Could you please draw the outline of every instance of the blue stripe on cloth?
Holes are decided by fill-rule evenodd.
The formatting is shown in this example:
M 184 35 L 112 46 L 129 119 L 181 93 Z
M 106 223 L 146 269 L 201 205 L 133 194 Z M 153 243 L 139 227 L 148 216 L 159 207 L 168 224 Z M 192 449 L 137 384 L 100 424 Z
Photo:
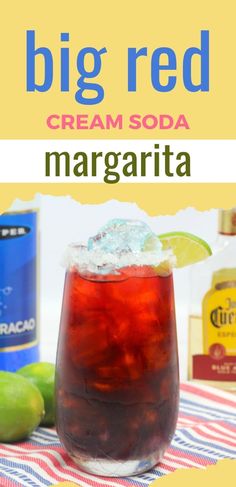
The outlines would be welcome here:
M 60 442 L 57 436 L 51 438 L 44 435 L 44 432 L 38 431 L 31 434 L 30 439 L 29 438 L 28 443 L 29 445 L 33 445 L 43 447 L 47 447 L 48 445 L 55 446 L 60 446 Z
M 187 418 L 197 418 L 198 419 L 205 423 L 214 421 L 219 421 L 228 422 L 230 423 L 232 427 L 236 425 L 236 417 L 235 420 L 234 420 L 221 415 L 222 416 L 216 415 L 218 414 L 210 413 L 204 414 L 204 412 L 200 411 L 200 413 L 191 407 L 186 406 L 184 410 L 182 409 L 181 413 Z M 191 426 L 186 424 L 186 428 L 190 427 Z M 181 422 L 181 417 L 180 420 Z M 194 423 L 194 419 L 193 420 Z
M 224 418 L 230 419 L 234 421 L 236 420 L 236 416 L 234 413 L 221 410 L 215 408 L 211 406 L 201 405 L 192 401 L 182 398 L 180 406 L 180 411 L 184 413 L 185 413 L 185 405 L 189 405 L 189 407 L 193 409 L 192 410 L 196 411 L 196 417 L 198 417 L 198 413 L 199 411 L 204 413 L 204 411 L 213 413 L 218 419 L 226 419 Z
M 151 469 L 150 471 L 145 474 L 142 475 L 142 478 L 150 483 L 150 482 L 154 481 L 157 477 L 161 477 L 165 475 L 165 473 L 160 471 L 161 470 L 155 469 Z
M 190 418 L 195 417 L 204 422 L 210 421 L 213 420 L 213 417 L 209 418 L 209 417 L 198 413 L 197 415 L 196 412 L 196 411 L 190 408 L 183 410 L 183 408 L 180 412 L 185 416 L 183 417 Z M 190 427 L 190 426 L 186 424 L 186 428 Z M 183 427 L 182 425 L 181 427 Z M 194 422 L 194 419 L 193 420 Z
M 0 458 L 0 469 L 2 464 L 4 468 L 4 470 L 10 469 L 15 470 L 15 474 L 22 480 L 22 477 L 24 477 L 24 482 L 28 481 L 26 482 L 28 483 L 23 484 L 24 487 L 39 487 L 39 480 L 43 485 L 47 486 L 52 485 L 52 482 L 45 479 L 40 475 L 33 468 L 28 465 L 22 464 L 20 459 L 19 458 L 19 463 L 15 461 L 10 460 L 6 458 Z M 35 484 L 27 475 L 27 473 L 31 475 L 34 479 L 35 476 Z
M 6 478 L 6 473 L 7 473 L 12 476 L 14 475 L 14 476 L 18 477 L 18 472 L 15 471 L 15 470 L 5 467 L 3 472 L 0 471 L 0 479 L 2 478 Z M 23 487 L 23 484 L 21 483 L 17 483 L 19 482 L 15 480 L 15 477 L 14 480 L 15 487 Z M 1 482 L 0 484 L 1 486 Z M 11 478 L 12 480 L 12 477 Z
M 33 434 L 34 435 L 38 433 L 41 435 L 45 436 L 46 438 L 50 438 L 54 440 L 58 440 L 58 437 L 56 432 L 49 431 L 44 428 L 37 428 Z
M 133 477 L 122 477 L 121 479 L 128 481 L 131 485 L 138 487 L 148 487 L 148 486 L 147 482 L 143 482 L 142 479 L 143 478 L 141 474 L 139 476 L 138 474 L 135 478 Z M 115 480 L 114 478 L 113 481 Z M 145 480 L 144 478 L 143 480 Z
M 191 432 L 184 430 L 180 432 L 182 433 L 182 435 L 186 437 L 191 443 L 189 446 L 191 446 L 191 445 L 196 447 L 196 444 L 199 445 L 199 449 L 203 450 L 210 454 L 217 455 L 222 458 L 236 458 L 236 448 L 232 449 L 222 446 L 214 444 L 208 441 L 203 438 L 200 439 L 195 437 Z M 212 451 L 212 445 L 214 449 Z M 230 457 L 227 455 L 231 455 Z
M 46 441 L 50 443 L 56 444 L 60 444 L 57 434 L 55 432 L 54 434 L 50 432 L 45 431 L 45 429 L 41 428 L 39 428 L 33 432 L 30 438 L 30 442 L 37 442 L 41 441 L 42 444 Z
M 38 438 L 33 439 L 31 436 L 30 439 L 27 445 L 38 446 L 38 447 L 47 449 L 49 447 L 47 446 L 57 447 L 62 445 L 60 443 L 59 440 L 58 440 L 54 442 L 49 441 Z M 30 453 L 30 449 L 29 447 L 29 451 Z
M 181 452 L 183 452 L 187 455 L 192 454 L 197 459 L 205 461 L 212 463 L 216 462 L 219 457 L 219 455 L 214 454 L 213 456 L 209 454 L 209 450 L 205 448 L 199 448 L 199 446 L 193 445 L 193 444 L 178 437 L 175 437 L 171 445 L 180 455 L 181 458 Z

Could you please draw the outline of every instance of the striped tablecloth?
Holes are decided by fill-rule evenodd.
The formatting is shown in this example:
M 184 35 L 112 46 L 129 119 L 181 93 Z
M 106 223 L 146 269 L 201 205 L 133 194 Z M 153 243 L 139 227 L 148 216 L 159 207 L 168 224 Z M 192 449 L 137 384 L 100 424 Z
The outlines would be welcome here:
M 67 480 L 84 487 L 90 486 L 97 487 L 108 487 L 131 486 L 142 487 L 147 486 L 154 480 L 179 468 L 187 468 L 196 467 L 203 468 L 207 465 L 215 463 L 220 459 L 227 458 L 236 458 L 236 396 L 221 392 L 215 389 L 184 383 L 181 387 L 181 393 L 180 410 L 177 429 L 172 442 L 161 464 L 148 472 L 134 477 L 127 477 L 120 479 L 111 479 L 92 476 L 78 470 L 60 445 L 56 433 L 51 429 L 40 428 L 31 436 L 30 440 L 23 443 L 11 444 L 0 444 L 0 487 L 41 487 L 59 483 Z

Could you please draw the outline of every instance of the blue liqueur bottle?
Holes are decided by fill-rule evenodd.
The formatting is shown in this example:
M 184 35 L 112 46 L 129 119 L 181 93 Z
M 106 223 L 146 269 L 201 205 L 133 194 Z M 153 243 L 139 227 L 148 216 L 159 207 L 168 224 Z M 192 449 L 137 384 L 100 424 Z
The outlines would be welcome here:
M 38 323 L 37 308 L 37 211 L 32 210 L 28 211 L 7 213 L 0 215 L 0 370 L 15 371 L 19 368 L 29 363 L 39 361 Z

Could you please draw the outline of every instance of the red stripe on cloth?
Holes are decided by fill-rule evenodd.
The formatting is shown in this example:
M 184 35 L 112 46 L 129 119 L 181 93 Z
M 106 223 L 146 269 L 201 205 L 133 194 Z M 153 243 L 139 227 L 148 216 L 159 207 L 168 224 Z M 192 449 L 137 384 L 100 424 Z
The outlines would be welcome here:
M 225 436 L 229 441 L 233 441 L 233 443 L 236 447 L 236 429 L 228 428 L 226 428 L 224 423 L 223 422 L 221 423 L 219 422 L 218 424 L 228 431 L 222 431 L 222 429 L 218 429 L 214 423 L 213 424 L 210 422 L 203 426 L 205 426 L 217 434 L 222 436 L 226 435 Z M 233 434 L 228 434 L 231 433 Z
M 186 466 L 187 468 L 196 467 L 197 467 L 198 463 L 194 460 L 187 459 L 190 461 L 192 461 L 196 464 L 194 465 L 192 465 L 183 459 L 179 457 L 175 456 L 175 458 L 173 458 L 174 455 L 172 454 L 168 455 L 168 452 L 167 452 L 164 457 L 164 461 L 165 459 L 168 460 L 170 462 L 172 462 L 178 464 L 180 466 Z M 176 466 L 175 468 L 177 468 Z
M 51 479 L 47 481 L 52 481 L 62 482 L 66 480 L 65 478 L 60 476 L 60 472 L 55 472 L 53 471 L 51 466 L 47 463 L 46 458 L 37 458 L 34 456 L 30 457 L 27 455 L 22 454 L 18 459 L 19 460 L 26 462 L 33 470 L 35 467 L 35 471 L 39 474 L 38 475 L 44 476 L 38 471 L 37 470 L 37 466 L 41 467 L 42 471 L 46 472 L 50 478 Z M 48 457 L 47 456 L 44 451 L 44 455 L 43 453 L 40 454 L 44 457 Z M 71 473 L 71 477 L 72 475 L 76 480 L 76 476 Z M 24 467 L 24 464 L 22 463 L 21 467 Z M 52 462 L 54 465 L 55 466 L 55 462 Z M 18 467 L 14 468 L 17 470 Z
M 16 487 L 16 483 L 10 480 L 5 477 L 0 478 L 0 487 Z M 20 486 L 20 481 L 18 481 L 18 482 Z
M 194 432 L 198 433 L 200 437 L 203 437 L 212 440 L 212 445 L 214 448 L 214 441 L 219 443 L 223 446 L 226 445 L 236 447 L 236 441 L 233 442 L 229 440 L 218 437 L 216 437 L 205 431 L 204 431 L 196 426 L 196 427 L 193 428 Z
M 223 421 L 217 421 L 217 425 L 218 423 L 220 427 L 221 426 L 227 430 L 232 433 L 234 433 L 234 437 L 236 438 L 236 426 L 234 426 L 231 422 L 230 425 L 227 423 Z M 219 431 L 218 429 L 217 431 Z
M 162 469 L 166 470 L 170 472 L 174 472 L 177 468 L 178 467 L 173 467 L 169 465 L 165 464 L 164 459 L 162 462 L 158 464 L 154 467 L 153 468 L 158 470 L 159 468 Z
M 184 415 L 180 412 L 179 417 L 179 419 L 186 417 L 186 419 L 191 420 L 192 422 L 192 424 L 185 424 L 184 427 L 186 428 L 193 427 L 191 426 L 197 423 L 202 424 L 204 424 L 208 421 L 203 419 L 202 419 L 197 416 L 194 415 L 190 412 L 187 416 L 185 412 Z M 177 429 L 179 428 L 178 426 Z
M 167 451 L 168 452 L 172 453 L 171 454 L 176 456 L 177 458 L 180 457 L 181 459 L 184 458 L 191 460 L 200 465 L 205 466 L 209 465 L 213 463 L 216 463 L 216 461 L 210 460 L 209 459 L 195 456 L 195 454 L 187 453 L 184 452 L 172 446 L 170 446 Z
M 46 447 L 40 448 L 42 447 L 38 446 L 34 448 L 30 448 L 27 443 L 22 443 L 16 446 L 15 447 L 13 443 L 11 447 L 10 447 L 6 444 L 4 444 L 4 445 L 0 443 L 0 450 L 5 450 L 6 453 L 3 452 L 5 451 L 1 451 L 1 456 L 4 457 L 9 457 L 10 456 L 18 458 L 22 456 L 35 455 L 33 454 L 39 453 L 43 455 L 47 453 L 49 449 L 59 453 L 61 454 L 62 450 L 64 455 L 64 451 L 61 446 L 55 447 L 57 446 L 53 446 L 53 448 L 50 444 L 45 448 Z
M 186 384 L 181 384 L 181 390 L 184 391 L 189 392 L 199 397 L 200 396 L 218 403 L 231 406 L 235 408 L 236 406 L 236 399 L 235 397 L 235 401 L 229 399 L 224 396 L 217 395 L 217 393 L 209 392 L 204 389 L 199 387 Z

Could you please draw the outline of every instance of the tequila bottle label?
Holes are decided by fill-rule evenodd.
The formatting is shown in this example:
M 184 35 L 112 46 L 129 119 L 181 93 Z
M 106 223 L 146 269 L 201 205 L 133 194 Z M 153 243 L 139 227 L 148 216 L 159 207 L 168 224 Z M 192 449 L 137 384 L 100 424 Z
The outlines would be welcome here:
M 203 345 L 203 353 L 198 355 L 193 356 L 193 379 L 220 381 L 236 381 L 236 281 L 221 281 L 216 283 L 216 276 L 213 276 L 213 280 L 214 288 L 207 292 L 203 300 L 202 307 Z

